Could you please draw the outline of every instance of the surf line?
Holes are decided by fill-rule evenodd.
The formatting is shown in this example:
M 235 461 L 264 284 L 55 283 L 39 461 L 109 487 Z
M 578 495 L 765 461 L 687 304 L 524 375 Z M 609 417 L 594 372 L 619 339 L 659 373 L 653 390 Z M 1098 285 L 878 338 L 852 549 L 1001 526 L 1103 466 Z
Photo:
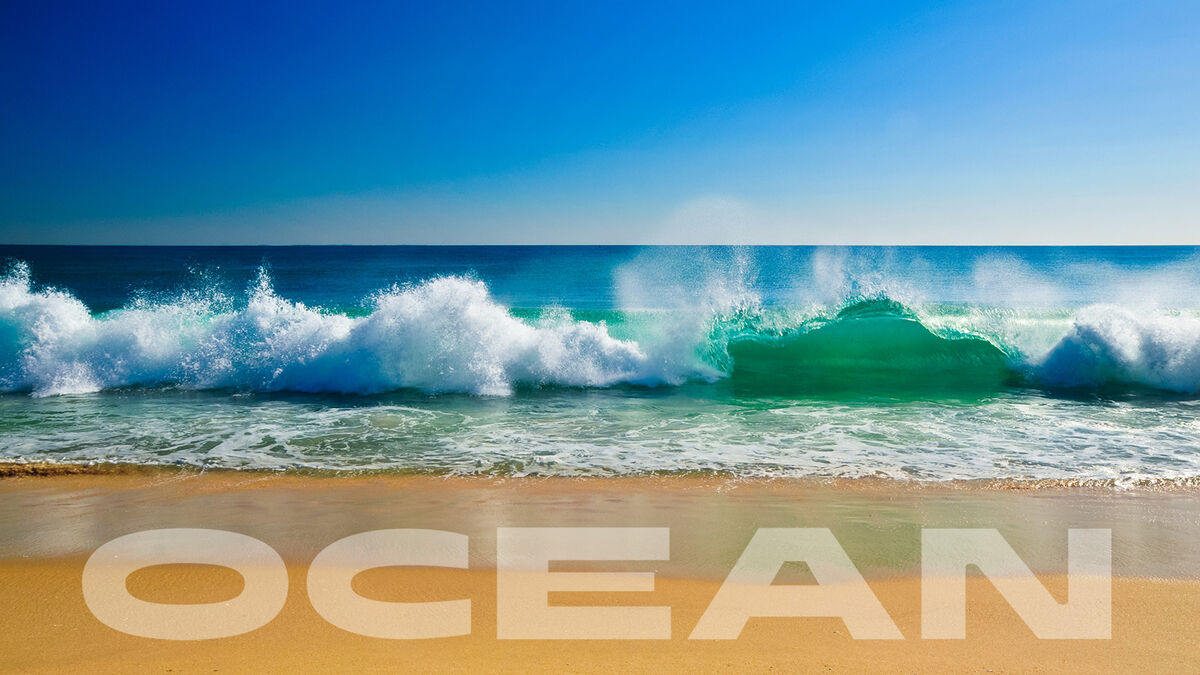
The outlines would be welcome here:
M 82 590 L 87 607 L 98 620 L 119 632 L 168 641 L 214 639 L 243 634 L 268 624 L 282 609 L 288 596 L 288 573 L 282 558 L 266 542 L 226 530 L 177 528 L 148 530 L 115 538 L 95 550 L 84 566 Z M 660 561 L 669 559 L 670 528 L 636 527 L 497 528 L 497 639 L 671 639 L 670 606 L 552 606 L 548 601 L 552 592 L 653 592 L 654 572 L 551 572 L 551 561 Z M 965 639 L 967 566 L 977 566 L 1039 639 L 1111 639 L 1111 529 L 1068 529 L 1068 601 L 1059 604 L 997 530 L 984 528 L 947 529 L 922 529 L 921 546 L 922 639 Z M 855 639 L 904 639 L 902 634 L 829 528 L 762 528 L 757 530 L 688 637 L 694 640 L 736 640 L 752 617 L 838 617 Z M 382 529 L 351 535 L 327 546 L 312 561 L 307 572 L 307 598 L 324 620 L 345 631 L 380 639 L 422 639 L 468 635 L 471 631 L 471 599 L 465 598 L 420 602 L 385 602 L 362 597 L 351 588 L 355 575 L 377 567 L 412 566 L 467 569 L 469 537 L 461 533 L 428 529 Z M 230 601 L 192 604 L 153 603 L 134 597 L 125 586 L 128 575 L 147 566 L 188 563 L 228 567 L 243 575 L 243 591 Z M 783 564 L 805 562 L 817 583 L 797 585 L 772 584 Z

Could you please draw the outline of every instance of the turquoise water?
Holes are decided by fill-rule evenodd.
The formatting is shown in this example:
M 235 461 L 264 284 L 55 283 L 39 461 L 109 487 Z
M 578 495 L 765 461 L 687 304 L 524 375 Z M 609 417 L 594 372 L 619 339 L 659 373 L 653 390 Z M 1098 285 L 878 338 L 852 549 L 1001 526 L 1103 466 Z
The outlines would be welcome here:
M 269 468 L 374 469 L 453 473 L 577 475 L 716 470 L 741 475 L 885 476 L 918 480 L 1028 478 L 1129 481 L 1200 478 L 1200 250 L 1192 248 L 971 248 L 293 247 L 206 248 L 0 247 L 7 264 L 0 286 L 0 452 L 5 459 Z

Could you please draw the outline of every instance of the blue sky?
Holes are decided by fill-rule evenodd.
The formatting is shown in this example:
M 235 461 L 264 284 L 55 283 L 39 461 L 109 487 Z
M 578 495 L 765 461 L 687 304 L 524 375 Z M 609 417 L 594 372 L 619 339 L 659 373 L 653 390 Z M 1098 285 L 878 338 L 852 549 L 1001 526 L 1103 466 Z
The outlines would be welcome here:
M 1193 2 L 1098 2 L 542 3 L 3 3 L 0 15 L 0 243 L 1199 243 L 1200 220 L 1200 5 Z

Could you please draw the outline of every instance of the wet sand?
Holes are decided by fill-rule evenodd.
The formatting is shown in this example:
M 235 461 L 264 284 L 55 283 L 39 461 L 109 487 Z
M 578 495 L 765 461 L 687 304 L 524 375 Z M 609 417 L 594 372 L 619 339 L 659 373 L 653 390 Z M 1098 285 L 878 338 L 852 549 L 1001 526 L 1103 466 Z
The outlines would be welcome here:
M 887 481 L 752 481 L 707 477 L 588 479 L 508 479 L 377 476 L 340 477 L 140 470 L 0 478 L 0 669 L 10 672 L 129 671 L 161 672 L 386 670 L 536 672 L 754 671 L 1053 672 L 1108 671 L 1177 672 L 1195 669 L 1200 632 L 1195 626 L 1200 609 L 1200 500 L 1195 489 L 1121 490 L 1090 488 L 999 489 L 980 485 L 925 486 Z M 256 537 L 278 551 L 289 568 L 289 599 L 278 617 L 262 628 L 240 636 L 202 641 L 163 641 L 124 635 L 96 621 L 83 602 L 80 580 L 84 562 L 94 549 L 117 536 L 165 526 L 227 529 Z M 552 604 L 671 606 L 671 640 L 500 641 L 496 636 L 495 528 L 543 526 L 670 527 L 670 560 L 617 563 L 563 563 L 561 569 L 655 571 L 655 591 L 643 593 L 558 593 Z M 1109 640 L 1039 640 L 986 579 L 969 578 L 967 640 L 920 640 L 919 536 L 921 527 L 992 527 L 998 529 L 1059 601 L 1066 600 L 1066 529 L 1102 526 L 1113 530 L 1113 637 Z M 906 638 L 892 641 L 854 640 L 840 618 L 752 618 L 737 641 L 703 641 L 686 638 L 758 527 L 829 527 Z M 327 544 L 360 531 L 399 527 L 451 530 L 470 536 L 470 569 L 382 568 L 358 575 L 353 588 L 365 597 L 392 601 L 471 598 L 472 633 L 464 637 L 397 641 L 358 636 L 324 622 L 308 601 L 304 586 L 309 561 Z M 150 568 L 131 574 L 126 585 L 134 596 L 157 602 L 215 602 L 235 597 L 243 584 L 238 574 L 212 566 L 175 565 Z M 806 583 L 806 569 L 788 566 L 775 583 Z

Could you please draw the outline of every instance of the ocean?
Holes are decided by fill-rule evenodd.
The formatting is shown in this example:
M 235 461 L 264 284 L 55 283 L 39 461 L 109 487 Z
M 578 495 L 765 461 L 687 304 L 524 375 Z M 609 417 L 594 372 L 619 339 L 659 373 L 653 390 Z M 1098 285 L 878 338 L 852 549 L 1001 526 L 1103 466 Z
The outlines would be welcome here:
M 72 247 L 0 246 L 0 460 L 270 469 L 381 471 L 509 476 L 716 473 L 743 476 L 880 477 L 918 481 L 1027 479 L 1121 485 L 1196 480 L 1200 473 L 1200 249 L 1193 247 Z

